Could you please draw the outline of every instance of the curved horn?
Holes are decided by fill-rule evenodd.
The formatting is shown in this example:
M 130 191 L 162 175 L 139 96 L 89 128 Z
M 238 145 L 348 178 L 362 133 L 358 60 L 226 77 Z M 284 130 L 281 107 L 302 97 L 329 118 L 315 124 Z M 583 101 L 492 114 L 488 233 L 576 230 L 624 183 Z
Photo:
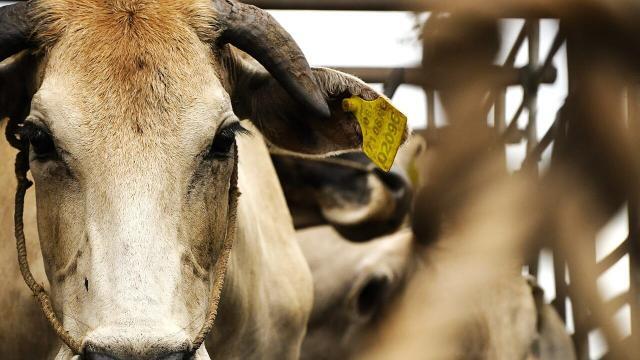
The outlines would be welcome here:
M 31 27 L 27 18 L 28 2 L 24 2 L 0 7 L 0 62 L 11 56 L 27 48 L 29 41 L 31 31 Z
M 220 16 L 219 22 L 222 28 L 222 32 L 219 41 L 233 45 L 249 54 L 262 64 L 296 101 L 314 111 L 325 118 L 330 116 L 330 110 L 321 90 L 316 82 L 311 69 L 302 51 L 288 32 L 267 12 L 254 6 L 240 3 L 233 0 L 214 0 L 213 3 Z

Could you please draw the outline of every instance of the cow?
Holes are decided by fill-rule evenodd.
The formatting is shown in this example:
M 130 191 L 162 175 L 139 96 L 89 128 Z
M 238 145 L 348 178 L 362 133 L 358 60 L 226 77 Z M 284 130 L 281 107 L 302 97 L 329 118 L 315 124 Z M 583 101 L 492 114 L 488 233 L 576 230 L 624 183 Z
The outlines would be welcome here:
M 308 325 L 307 334 L 302 344 L 301 359 L 311 360 L 332 359 L 350 359 L 358 355 L 358 346 L 370 336 L 370 332 L 381 319 L 384 313 L 402 291 L 406 280 L 416 265 L 419 248 L 409 228 L 404 229 L 363 242 L 355 242 L 344 238 L 329 224 L 302 229 L 297 232 L 300 243 L 313 275 L 314 283 L 314 305 Z
M 313 275 L 314 285 L 314 303 L 301 353 L 301 359 L 319 360 L 363 358 L 363 349 L 376 342 L 377 332 L 392 320 L 393 310 L 416 274 L 442 271 L 452 250 L 441 244 L 420 242 L 409 225 L 412 194 L 426 180 L 412 175 L 414 168 L 427 160 L 426 142 L 414 135 L 400 151 L 392 173 L 378 172 L 364 154 L 344 154 L 328 162 L 274 155 L 274 162 L 296 225 L 298 238 Z M 463 358 L 509 359 L 514 354 L 526 354 L 527 359 L 575 359 L 574 350 L 563 323 L 553 308 L 544 302 L 544 291 L 531 279 L 516 275 L 508 276 L 487 296 L 479 297 L 468 320 L 470 324 L 459 337 L 461 341 L 453 351 Z M 420 341 L 421 332 L 406 335 Z
M 434 248 L 426 249 L 415 240 L 414 234 L 407 227 L 365 242 L 355 242 L 345 238 L 329 224 L 298 230 L 298 237 L 314 278 L 314 304 L 307 331 L 302 347 L 301 358 L 310 360 L 351 359 L 363 358 L 363 349 L 376 342 L 377 336 L 376 332 L 387 325 L 394 309 L 416 271 L 430 271 L 438 266 L 439 256 L 431 256 L 432 263 L 425 263 L 420 255 L 424 251 L 438 253 Z M 496 294 L 476 302 L 476 308 L 469 320 L 470 324 L 460 336 L 459 348 L 453 352 L 461 354 L 460 358 L 478 358 L 503 359 L 510 358 L 510 354 L 527 354 L 527 359 L 568 360 L 576 358 L 572 343 L 563 323 L 553 308 L 544 302 L 544 291 L 530 278 L 515 276 L 509 278 L 492 291 Z M 425 334 L 416 333 L 408 335 L 418 339 Z M 430 321 L 426 318 L 419 321 Z
M 312 68 L 291 36 L 266 11 L 230 0 L 32 0 L 0 8 L 0 63 L 0 97 L 0 119 L 6 119 L 7 138 L 17 150 L 16 171 L 18 179 L 16 230 L 21 257 L 20 268 L 13 262 L 3 273 L 2 305 L 12 301 L 25 316 L 8 316 L 0 324 L 1 332 L 0 357 L 10 359 L 37 358 L 46 353 L 56 359 L 209 359 L 209 352 L 220 358 L 297 359 L 313 301 L 312 275 L 296 240 L 288 208 L 266 147 L 317 158 L 362 147 L 362 134 L 355 118 L 341 109 L 342 100 L 355 95 L 372 101 L 381 96 L 358 79 L 326 68 Z M 35 204 L 27 198 L 26 221 L 37 212 L 37 231 L 27 228 L 29 250 L 39 243 L 50 296 L 41 287 L 42 278 L 32 279 L 23 257 L 20 200 L 29 185 L 27 170 L 35 182 Z M 22 270 L 58 339 L 33 339 L 52 331 L 40 327 L 46 322 L 35 319 L 26 287 L 15 280 Z M 8 231 L 2 231 L 3 245 L 12 241 Z M 9 169 L 11 152 L 4 151 L 4 163 Z M 13 183 L 3 175 L 3 186 Z

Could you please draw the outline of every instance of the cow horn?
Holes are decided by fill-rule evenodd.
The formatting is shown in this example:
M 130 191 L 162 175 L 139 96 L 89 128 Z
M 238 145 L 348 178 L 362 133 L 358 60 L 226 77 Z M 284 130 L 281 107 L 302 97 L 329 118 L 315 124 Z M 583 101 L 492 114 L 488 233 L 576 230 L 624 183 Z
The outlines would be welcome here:
M 321 90 L 316 82 L 312 71 L 302 51 L 288 32 L 267 12 L 254 6 L 240 3 L 233 0 L 214 0 L 214 6 L 220 17 L 221 35 L 219 39 L 220 43 L 228 43 L 244 51 L 260 62 L 296 101 L 325 118 L 330 116 L 330 110 Z
M 24 2 L 0 7 L 0 62 L 11 56 L 27 48 L 30 39 L 31 27 L 27 17 L 28 3 Z

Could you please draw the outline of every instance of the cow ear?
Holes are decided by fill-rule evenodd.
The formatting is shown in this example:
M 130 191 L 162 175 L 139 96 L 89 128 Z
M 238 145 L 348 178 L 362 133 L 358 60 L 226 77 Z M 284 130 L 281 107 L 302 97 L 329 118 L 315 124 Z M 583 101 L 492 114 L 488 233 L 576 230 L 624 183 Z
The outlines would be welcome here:
M 310 155 L 325 155 L 343 151 L 360 149 L 362 145 L 362 133 L 357 121 L 353 115 L 342 110 L 342 100 L 355 95 L 367 100 L 374 100 L 381 96 L 364 82 L 350 75 L 326 68 L 313 68 L 314 76 L 331 109 L 331 116 L 327 118 L 319 118 L 296 102 L 264 68 L 245 54 L 231 47 L 225 64 L 229 69 L 228 89 L 231 96 L 235 113 L 239 118 L 251 120 L 269 142 L 271 146 L 294 153 Z
M 0 62 L 0 120 L 7 118 L 20 122 L 27 116 L 30 110 L 31 100 L 36 88 L 37 66 L 38 62 L 36 56 L 26 51 Z

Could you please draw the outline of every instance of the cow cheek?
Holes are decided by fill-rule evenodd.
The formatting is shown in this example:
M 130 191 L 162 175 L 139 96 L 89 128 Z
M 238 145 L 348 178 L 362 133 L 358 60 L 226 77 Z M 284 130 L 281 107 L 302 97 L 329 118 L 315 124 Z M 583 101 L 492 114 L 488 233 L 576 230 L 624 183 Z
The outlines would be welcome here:
M 83 197 L 78 181 L 68 176 L 52 176 L 50 172 L 32 171 L 36 185 L 37 233 L 30 233 L 29 218 L 25 218 L 27 240 L 39 238 L 41 248 L 46 271 L 50 282 L 55 282 L 64 280 L 63 272 L 70 264 L 76 256 L 78 251 L 82 251 L 84 236 L 85 211 Z M 25 213 L 28 217 L 30 206 L 28 201 L 30 196 L 28 192 Z
M 202 176 L 195 182 L 191 183 L 191 191 L 187 196 L 182 211 L 182 225 L 179 232 L 181 241 L 186 248 L 190 249 L 197 266 L 205 270 L 209 270 L 215 261 L 217 256 L 220 252 L 224 239 L 228 222 L 229 209 L 228 208 L 230 171 L 227 170 L 228 166 L 216 166 L 206 176 Z

